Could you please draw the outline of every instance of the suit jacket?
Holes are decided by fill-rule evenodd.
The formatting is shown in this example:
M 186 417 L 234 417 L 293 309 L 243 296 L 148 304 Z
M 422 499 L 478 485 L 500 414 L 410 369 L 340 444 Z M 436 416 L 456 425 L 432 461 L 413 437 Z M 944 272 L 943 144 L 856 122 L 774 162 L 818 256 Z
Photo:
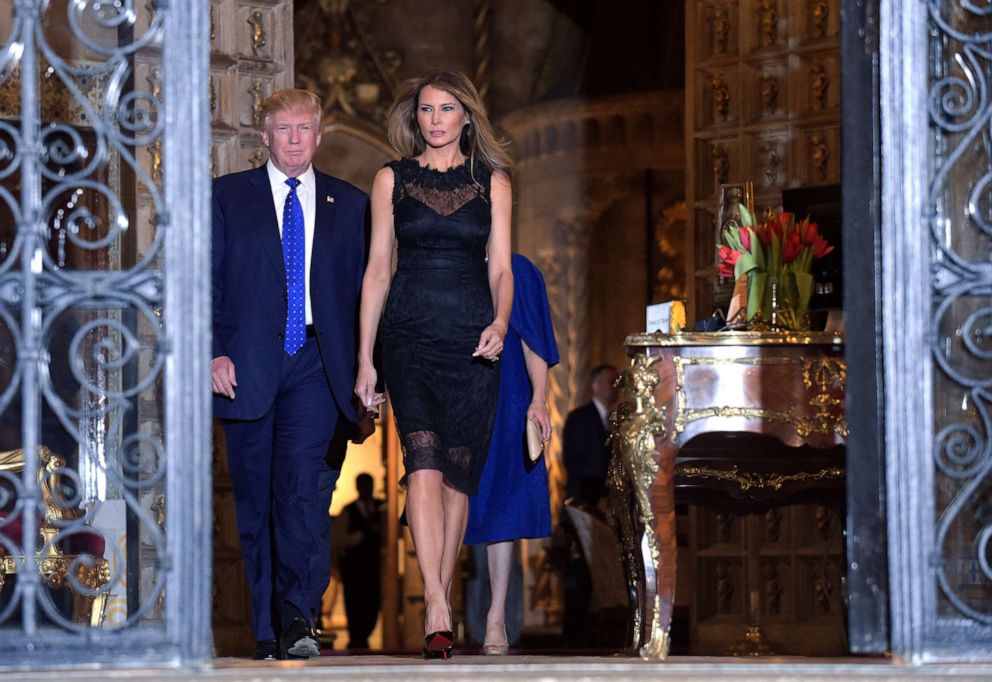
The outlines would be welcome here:
M 234 363 L 238 383 L 234 400 L 214 394 L 213 407 L 215 417 L 249 420 L 263 416 L 274 402 L 281 372 L 288 297 L 281 239 L 266 166 L 223 176 L 213 182 L 212 289 L 213 357 L 229 356 Z M 365 219 L 368 197 L 360 189 L 315 169 L 316 206 L 309 287 L 314 328 L 326 376 L 340 413 L 352 421 L 357 417 L 351 400 L 356 373 L 356 337 L 358 306 L 365 259 Z
M 563 437 L 563 458 L 567 476 L 566 496 L 593 502 L 605 491 L 605 483 L 610 454 L 606 444 L 608 435 L 595 404 L 592 401 L 574 410 L 567 416 Z

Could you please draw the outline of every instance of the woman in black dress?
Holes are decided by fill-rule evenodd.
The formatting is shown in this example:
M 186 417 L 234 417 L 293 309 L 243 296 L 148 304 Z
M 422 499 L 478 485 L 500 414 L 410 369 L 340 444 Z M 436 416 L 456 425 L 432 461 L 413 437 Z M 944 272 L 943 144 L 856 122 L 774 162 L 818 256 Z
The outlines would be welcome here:
M 513 294 L 510 248 L 511 191 L 508 173 L 511 164 L 501 142 L 495 137 L 476 89 L 464 75 L 437 70 L 403 84 L 390 113 L 389 140 L 404 158 L 390 163 L 377 174 L 372 187 L 372 233 L 369 262 L 364 276 L 360 318 L 359 369 L 355 392 L 366 407 L 376 408 L 384 399 L 374 391 L 377 377 L 372 361 L 372 351 L 381 317 L 382 366 L 403 447 L 407 486 L 407 515 L 425 587 L 425 657 L 449 658 L 453 643 L 448 595 L 466 525 L 469 496 L 476 492 L 489 444 L 498 393 L 498 361 L 509 320 Z M 395 275 L 391 267 L 394 239 L 398 246 Z

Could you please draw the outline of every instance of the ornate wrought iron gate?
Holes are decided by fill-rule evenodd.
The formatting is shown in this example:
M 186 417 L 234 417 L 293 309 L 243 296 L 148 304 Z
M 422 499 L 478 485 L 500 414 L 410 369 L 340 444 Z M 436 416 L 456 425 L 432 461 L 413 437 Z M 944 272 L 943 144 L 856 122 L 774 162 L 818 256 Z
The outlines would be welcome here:
M 882 256 L 888 513 L 893 652 L 913 661 L 992 659 L 992 340 L 992 80 L 992 5 L 972 0 L 886 0 L 881 2 Z
M 73 665 L 82 663 L 175 664 L 205 660 L 210 654 L 209 312 L 209 200 L 208 5 L 195 0 L 13 0 L 0 15 L 0 584 L 0 665 Z

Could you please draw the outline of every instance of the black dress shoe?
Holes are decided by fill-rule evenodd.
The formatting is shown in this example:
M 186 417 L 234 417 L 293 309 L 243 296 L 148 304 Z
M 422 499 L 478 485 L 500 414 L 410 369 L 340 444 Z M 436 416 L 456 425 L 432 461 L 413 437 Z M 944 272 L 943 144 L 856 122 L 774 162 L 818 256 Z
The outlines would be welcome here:
M 274 640 L 261 640 L 256 642 L 256 647 L 253 656 L 253 660 L 278 660 L 279 656 L 279 650 L 277 641 L 273 639 Z
M 284 626 L 280 642 L 281 653 L 285 659 L 306 659 L 320 656 L 320 651 L 316 636 L 310 624 L 303 617 L 297 617 Z

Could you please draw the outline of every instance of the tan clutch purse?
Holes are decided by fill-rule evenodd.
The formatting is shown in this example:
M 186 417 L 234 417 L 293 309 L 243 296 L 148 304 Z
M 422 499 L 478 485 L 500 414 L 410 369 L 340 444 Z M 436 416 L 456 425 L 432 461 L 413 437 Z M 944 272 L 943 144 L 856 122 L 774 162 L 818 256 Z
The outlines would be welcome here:
M 537 461 L 543 453 L 544 447 L 543 437 L 540 425 L 532 419 L 526 419 L 526 438 L 528 453 L 531 461 Z

